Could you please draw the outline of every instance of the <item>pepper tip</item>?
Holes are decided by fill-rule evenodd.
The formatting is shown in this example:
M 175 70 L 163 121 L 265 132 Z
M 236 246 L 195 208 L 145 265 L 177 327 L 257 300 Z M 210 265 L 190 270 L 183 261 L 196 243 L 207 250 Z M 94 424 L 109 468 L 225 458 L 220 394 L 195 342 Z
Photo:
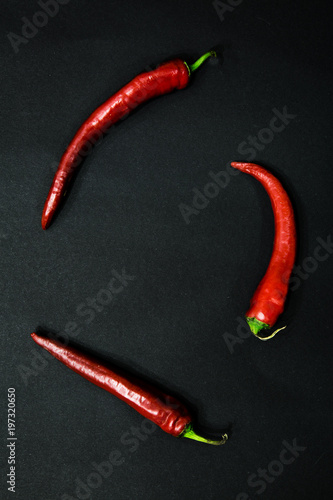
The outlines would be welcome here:
M 49 227 L 50 223 L 50 218 L 46 216 L 45 216 L 44 212 L 41 220 L 41 225 L 43 230 L 45 230 Z

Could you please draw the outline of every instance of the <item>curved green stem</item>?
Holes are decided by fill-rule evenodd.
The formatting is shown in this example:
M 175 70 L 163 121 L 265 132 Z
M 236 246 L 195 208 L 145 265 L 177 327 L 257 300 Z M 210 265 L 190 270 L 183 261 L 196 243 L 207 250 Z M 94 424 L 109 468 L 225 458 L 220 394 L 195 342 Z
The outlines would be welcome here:
M 217 57 L 217 55 L 215 51 L 209 51 L 203 55 L 195 62 L 191 65 L 188 65 L 185 63 L 187 66 L 189 70 L 190 74 L 192 73 L 202 65 L 204 61 L 210 57 Z
M 191 423 L 186 426 L 185 430 L 181 433 L 179 437 L 183 437 L 191 439 L 209 444 L 216 445 L 220 445 L 225 444 L 228 438 L 228 434 L 223 434 L 221 440 L 213 440 L 205 438 L 204 437 L 197 434 L 193 429 L 193 425 Z
M 261 330 L 270 328 L 270 325 L 260 321 L 253 317 L 253 318 L 246 317 L 247 322 L 250 328 L 252 333 L 258 338 L 263 341 L 268 340 L 272 338 L 280 331 L 286 328 L 286 326 L 280 328 L 276 330 L 271 334 L 265 337 L 262 337 L 259 333 Z

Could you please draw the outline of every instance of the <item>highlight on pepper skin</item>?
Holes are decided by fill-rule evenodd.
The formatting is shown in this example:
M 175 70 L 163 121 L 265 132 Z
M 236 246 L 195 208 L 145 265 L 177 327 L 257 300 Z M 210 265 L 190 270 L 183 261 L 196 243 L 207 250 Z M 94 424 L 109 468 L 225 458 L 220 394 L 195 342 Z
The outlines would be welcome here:
M 279 180 L 271 173 L 259 165 L 251 163 L 232 162 L 231 166 L 254 177 L 262 184 L 270 198 L 274 216 L 275 232 L 273 249 L 269 265 L 250 302 L 250 307 L 246 314 L 246 319 L 253 334 L 261 340 L 268 340 L 274 337 L 277 333 L 285 328 L 284 326 L 265 336 L 266 331 L 273 327 L 278 318 L 282 314 L 289 286 L 289 279 L 294 265 L 296 252 L 296 232 L 294 214 L 291 202 L 288 195 Z

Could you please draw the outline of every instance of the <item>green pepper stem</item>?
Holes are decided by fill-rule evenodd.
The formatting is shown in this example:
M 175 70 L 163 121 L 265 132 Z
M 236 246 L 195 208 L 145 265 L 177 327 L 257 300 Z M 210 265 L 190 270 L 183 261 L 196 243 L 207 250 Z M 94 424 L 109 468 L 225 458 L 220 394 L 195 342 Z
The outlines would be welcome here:
M 197 434 L 193 429 L 193 427 L 191 423 L 186 426 L 185 430 L 181 433 L 179 437 L 183 437 L 191 439 L 209 444 L 216 445 L 220 445 L 225 444 L 228 438 L 228 434 L 223 434 L 221 440 L 211 440 Z
M 270 339 L 274 337 L 278 332 L 286 328 L 286 326 L 280 328 L 276 330 L 271 334 L 265 337 L 262 336 L 259 332 L 264 329 L 269 329 L 270 325 L 260 321 L 253 317 L 253 318 L 246 317 L 247 322 L 250 328 L 252 333 L 258 338 L 261 340 L 265 341 Z
M 263 329 L 269 329 L 270 327 L 269 325 L 259 320 L 254 317 L 246 317 L 246 320 L 249 326 L 252 333 L 256 336 L 258 336 L 258 333 Z
M 192 73 L 202 65 L 204 61 L 210 57 L 217 57 L 217 55 L 215 51 L 209 51 L 203 55 L 195 62 L 191 65 L 187 65 L 191 74 Z

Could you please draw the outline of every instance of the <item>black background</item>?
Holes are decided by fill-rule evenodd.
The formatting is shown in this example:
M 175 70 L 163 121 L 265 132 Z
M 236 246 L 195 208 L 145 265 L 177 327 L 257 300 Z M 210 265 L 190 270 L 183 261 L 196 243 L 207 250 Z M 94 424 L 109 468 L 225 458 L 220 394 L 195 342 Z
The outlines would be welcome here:
M 7 387 L 16 388 L 17 433 L 16 454 L 16 498 L 50 500 L 72 498 L 121 499 L 307 499 L 332 497 L 331 287 L 333 256 L 326 252 L 327 260 L 314 260 L 317 238 L 328 239 L 332 233 L 331 212 L 332 167 L 329 154 L 332 126 L 329 113 L 332 86 L 328 2 L 229 2 L 227 12 L 208 1 L 70 1 L 15 52 L 7 35 L 11 32 L 22 37 L 23 17 L 30 19 L 41 9 L 36 1 L 7 1 L 1 10 L 1 216 L 0 220 L 1 320 L 1 498 L 13 498 L 7 490 Z M 192 205 L 194 187 L 202 191 L 211 178 L 208 173 L 226 171 L 228 162 L 250 158 L 244 151 L 249 136 L 264 138 L 275 111 L 285 109 L 294 117 L 265 144 L 260 141 L 253 160 L 271 170 L 283 182 L 294 204 L 299 238 L 297 264 L 306 276 L 295 281 L 279 324 L 288 328 L 266 344 L 237 330 L 238 318 L 244 315 L 252 295 L 269 262 L 274 232 L 270 200 L 259 183 L 247 175 L 230 176 L 227 186 L 186 224 L 178 205 Z M 76 342 L 156 383 L 187 401 L 195 411 L 200 426 L 216 435 L 231 426 L 231 438 L 225 446 L 214 447 L 188 440 L 178 440 L 156 429 L 140 438 L 132 438 L 144 419 L 128 406 L 74 374 L 33 343 L 29 334 L 39 327 L 59 333 L 72 321 Z M 46 233 L 40 226 L 41 213 L 58 161 L 78 127 L 94 109 L 138 73 L 179 55 L 190 63 L 213 46 L 219 51 L 219 61 L 209 61 L 195 74 L 189 87 L 146 104 L 112 130 L 86 159 L 60 213 Z M 115 271 L 124 270 L 135 278 L 89 322 L 76 309 L 106 287 Z M 92 464 L 104 462 L 115 449 L 124 462 L 100 480 Z M 302 450 L 292 463 L 281 467 L 275 462 L 284 448 L 295 440 Z M 247 481 L 259 468 L 282 472 L 259 487 Z

